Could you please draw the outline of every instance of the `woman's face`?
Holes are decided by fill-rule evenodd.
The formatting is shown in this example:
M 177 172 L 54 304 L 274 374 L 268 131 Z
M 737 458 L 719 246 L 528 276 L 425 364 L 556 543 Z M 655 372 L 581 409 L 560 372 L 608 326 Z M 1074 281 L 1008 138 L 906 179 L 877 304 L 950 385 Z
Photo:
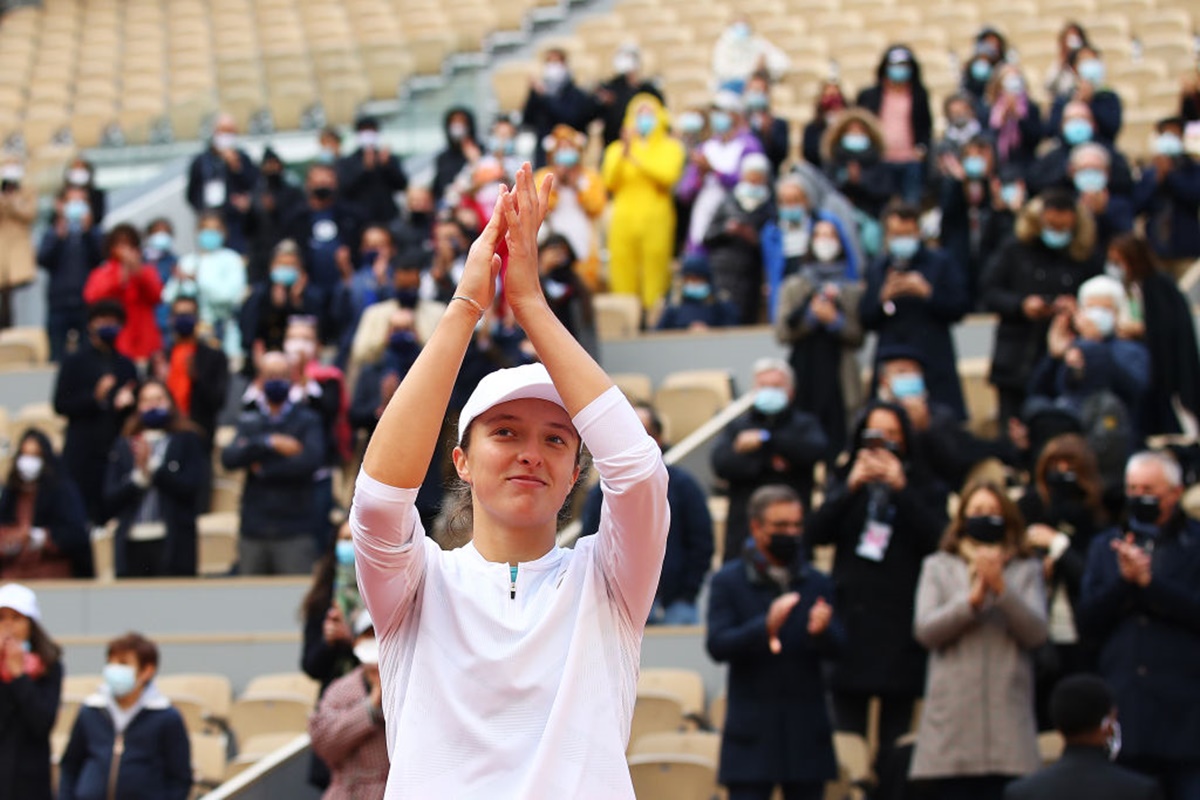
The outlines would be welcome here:
M 999 498 L 991 491 L 987 489 L 980 489 L 971 494 L 964 508 L 964 517 L 985 516 L 1003 516 L 1003 510 Z
M 154 383 L 149 383 L 142 387 L 138 395 L 138 403 L 137 407 L 139 413 L 156 408 L 170 408 L 170 402 L 165 389 L 161 385 Z
M 20 642 L 25 642 L 29 640 L 31 629 L 31 624 L 29 618 L 13 609 L 7 608 L 0 608 L 0 641 L 7 639 L 13 639 Z
M 20 446 L 18 455 L 30 455 L 40 457 L 44 457 L 40 444 L 35 438 L 30 437 L 24 439 Z
M 567 412 L 555 403 L 538 399 L 520 399 L 498 404 L 472 421 L 469 431 L 469 449 L 454 448 L 454 460 L 459 477 L 471 487 L 475 506 L 499 524 L 515 528 L 542 529 L 555 524 L 558 513 L 578 476 L 577 456 L 580 440 Z

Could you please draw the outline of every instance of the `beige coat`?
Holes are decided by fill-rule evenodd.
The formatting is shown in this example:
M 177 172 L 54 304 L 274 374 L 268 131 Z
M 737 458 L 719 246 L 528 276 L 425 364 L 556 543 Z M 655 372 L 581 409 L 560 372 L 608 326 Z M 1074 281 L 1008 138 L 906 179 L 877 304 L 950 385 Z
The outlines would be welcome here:
M 911 771 L 912 778 L 960 777 L 993 774 L 1022 776 L 1040 767 L 1034 706 L 1034 678 L 1031 651 L 1046 640 L 1047 632 L 1042 566 L 1038 559 L 1013 559 L 1005 568 L 1006 593 L 998 599 L 989 599 L 978 613 L 968 603 L 971 577 L 965 559 L 941 550 L 925 558 L 917 590 L 914 635 L 930 651 L 926 694 Z
M 32 235 L 32 226 L 37 210 L 37 198 L 35 192 L 26 185 L 11 193 L 0 193 L 0 289 L 17 287 L 33 282 L 35 275 L 35 259 Z

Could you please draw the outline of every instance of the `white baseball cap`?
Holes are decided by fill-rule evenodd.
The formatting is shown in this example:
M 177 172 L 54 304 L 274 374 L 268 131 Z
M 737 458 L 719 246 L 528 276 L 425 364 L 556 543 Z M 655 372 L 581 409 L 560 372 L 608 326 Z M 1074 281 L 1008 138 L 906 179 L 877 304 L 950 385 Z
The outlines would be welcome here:
M 540 399 L 555 403 L 567 410 L 544 365 L 535 363 L 495 371 L 484 377 L 469 397 L 460 414 L 458 424 L 458 442 L 461 443 L 467 430 L 474 419 L 496 405 L 517 399 Z
M 13 582 L 0 587 L 0 608 L 9 608 L 36 622 L 40 622 L 40 610 L 35 593 L 25 586 Z

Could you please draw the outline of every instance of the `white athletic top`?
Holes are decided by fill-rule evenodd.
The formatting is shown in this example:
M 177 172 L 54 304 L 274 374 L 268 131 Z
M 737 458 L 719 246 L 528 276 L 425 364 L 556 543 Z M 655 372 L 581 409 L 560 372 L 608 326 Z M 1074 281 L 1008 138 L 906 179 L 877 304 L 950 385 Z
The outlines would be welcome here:
M 613 387 L 586 407 L 573 420 L 600 473 L 604 502 L 598 534 L 580 540 L 574 549 L 555 548 L 536 561 L 519 564 L 513 598 L 509 564 L 486 562 L 472 544 L 444 552 L 424 532 L 413 505 L 418 490 L 389 487 L 359 472 L 351 515 L 359 585 L 379 637 L 383 698 L 391 766 L 385 797 L 407 800 L 469 800 L 473 798 L 563 798 L 607 800 L 634 799 L 625 753 L 635 699 L 641 640 L 660 574 L 668 526 L 667 475 L 659 450 L 620 391 Z

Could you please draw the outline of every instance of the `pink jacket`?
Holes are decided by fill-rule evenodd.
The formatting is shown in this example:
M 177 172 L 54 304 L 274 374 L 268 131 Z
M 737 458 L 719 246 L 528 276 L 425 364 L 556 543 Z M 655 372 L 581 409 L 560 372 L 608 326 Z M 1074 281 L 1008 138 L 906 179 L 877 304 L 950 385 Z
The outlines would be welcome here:
M 389 769 L 388 751 L 382 717 L 373 718 L 369 705 L 366 681 L 360 667 L 329 684 L 309 722 L 309 731 L 314 752 L 331 768 L 332 780 L 322 800 L 374 800 L 383 797 Z

